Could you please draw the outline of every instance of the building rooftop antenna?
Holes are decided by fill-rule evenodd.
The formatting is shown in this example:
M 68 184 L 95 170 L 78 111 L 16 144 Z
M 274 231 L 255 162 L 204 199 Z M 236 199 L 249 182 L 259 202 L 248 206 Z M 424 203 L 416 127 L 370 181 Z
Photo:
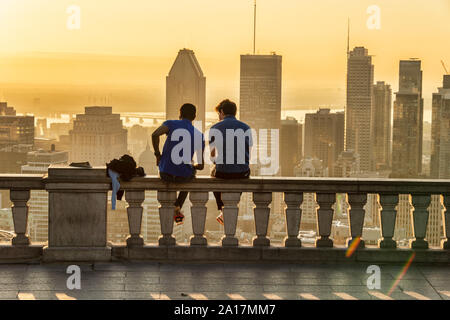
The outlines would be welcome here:
M 443 60 L 441 60 L 441 63 L 444 69 L 446 75 L 449 75 L 449 73 Z
M 348 22 L 347 43 L 347 58 L 349 57 L 350 51 L 350 18 L 348 18 Z
M 256 53 L 256 30 L 257 12 L 257 0 L 254 0 L 254 29 L 253 46 L 253 55 L 257 54 Z

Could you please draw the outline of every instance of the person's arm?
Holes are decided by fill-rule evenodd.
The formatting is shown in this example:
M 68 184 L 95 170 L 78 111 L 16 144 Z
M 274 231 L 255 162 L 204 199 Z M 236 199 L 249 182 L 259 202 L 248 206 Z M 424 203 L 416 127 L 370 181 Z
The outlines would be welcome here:
M 152 133 L 152 143 L 157 164 L 156 162 L 157 167 L 158 166 L 161 158 L 161 153 L 159 148 L 160 140 L 160 136 L 168 133 L 169 132 L 169 128 L 163 124 Z
M 205 144 L 203 136 L 202 139 L 202 143 L 201 156 L 201 160 L 198 164 L 194 165 L 194 168 L 197 170 L 203 170 L 204 168 L 204 154 Z M 199 160 L 199 156 L 197 153 L 197 161 Z
M 216 156 L 216 149 L 213 143 L 214 143 L 215 139 L 215 137 L 210 135 L 208 143 L 210 147 L 210 159 L 213 160 Z

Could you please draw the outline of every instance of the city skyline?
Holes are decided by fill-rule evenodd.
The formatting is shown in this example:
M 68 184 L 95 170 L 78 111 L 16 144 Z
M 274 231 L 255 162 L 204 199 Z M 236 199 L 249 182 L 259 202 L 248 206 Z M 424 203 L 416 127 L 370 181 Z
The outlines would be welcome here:
M 1 24 L 6 23 L 0 34 L 10 45 L 1 49 L 0 69 L 3 75 L 1 83 L 4 99 L 32 110 L 33 87 L 42 93 L 41 110 L 57 104 L 65 106 L 63 97 L 77 96 L 81 105 L 88 105 L 88 95 L 100 97 L 111 95 L 119 111 L 125 111 L 132 105 L 141 111 L 164 111 L 164 81 L 161 76 L 166 74 L 173 61 L 173 52 L 185 46 L 194 50 L 208 79 L 206 110 L 210 110 L 224 96 L 239 100 L 239 55 L 252 52 L 253 10 L 252 1 L 232 1 L 225 4 L 210 4 L 202 0 L 195 0 L 196 5 L 188 6 L 180 1 L 169 4 L 136 1 L 132 7 L 121 4 L 104 3 L 106 14 L 85 1 L 77 1 L 81 11 L 81 25 L 79 30 L 68 30 L 66 26 L 68 1 L 61 1 L 56 5 L 45 0 L 40 0 L 26 5 L 21 1 L 5 1 L 0 4 Z M 431 95 L 439 85 L 442 72 L 441 60 L 450 64 L 446 39 L 450 27 L 445 22 L 450 16 L 450 5 L 443 0 L 425 8 L 417 1 L 408 1 L 408 12 L 403 11 L 405 0 L 393 4 L 382 1 L 378 4 L 381 10 L 381 29 L 369 29 L 365 23 L 370 16 L 366 11 L 371 2 L 351 1 L 336 7 L 332 1 L 322 0 L 322 7 L 288 0 L 278 4 L 263 0 L 258 2 L 257 53 L 268 54 L 273 51 L 283 56 L 284 68 L 283 78 L 282 109 L 305 108 L 315 104 L 324 107 L 343 107 L 345 103 L 345 60 L 347 24 L 348 16 L 351 24 L 350 46 L 364 45 L 374 55 L 373 62 L 376 66 L 375 77 L 393 85 L 392 90 L 396 92 L 396 67 L 398 60 L 418 57 L 423 61 L 425 110 L 431 110 Z M 141 29 L 149 30 L 152 41 L 142 41 Z M 219 17 L 223 19 L 231 18 L 232 23 L 219 26 L 214 21 Z M 56 17 L 34 28 L 35 23 L 48 15 Z M 114 25 L 119 21 L 128 21 L 130 16 L 136 17 L 128 24 Z M 171 24 L 162 20 L 170 14 L 179 19 L 170 19 Z M 128 102 L 121 96 L 132 97 Z M 184 41 L 188 34 L 192 41 Z M 35 6 L 39 6 L 39 14 L 36 13 Z M 323 7 L 333 9 L 317 11 Z M 270 22 L 277 19 L 277 26 Z M 419 18 L 422 23 L 413 23 Z M 67 92 L 72 87 L 73 93 Z

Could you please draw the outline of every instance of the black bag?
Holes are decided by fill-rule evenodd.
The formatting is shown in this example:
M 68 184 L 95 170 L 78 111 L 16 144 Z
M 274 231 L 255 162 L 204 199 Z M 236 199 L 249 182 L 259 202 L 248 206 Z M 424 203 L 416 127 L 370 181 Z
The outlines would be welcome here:
M 123 155 L 119 160 L 113 159 L 110 163 L 106 164 L 107 170 L 107 175 L 109 178 L 108 169 L 110 169 L 119 174 L 121 180 L 125 181 L 129 181 L 132 177 L 137 176 L 146 176 L 144 169 L 142 167 L 136 168 L 136 163 L 132 156 L 127 155 Z

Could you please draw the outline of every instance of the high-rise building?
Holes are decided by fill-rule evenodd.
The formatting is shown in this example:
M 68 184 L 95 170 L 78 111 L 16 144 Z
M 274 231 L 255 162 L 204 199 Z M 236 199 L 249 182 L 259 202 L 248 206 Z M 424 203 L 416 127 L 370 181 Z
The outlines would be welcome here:
M 431 159 L 430 171 L 432 178 L 439 179 L 450 179 L 450 75 L 444 75 L 443 87 L 438 89 L 438 93 L 433 93 L 432 108 L 432 136 Z
M 172 67 L 166 79 L 166 119 L 171 120 L 177 120 L 179 117 L 179 110 L 182 105 L 186 103 L 190 103 L 195 105 L 197 109 L 197 115 L 195 121 L 202 121 L 202 131 L 205 127 L 205 112 L 206 90 L 206 80 L 199 63 L 194 53 L 194 51 L 186 49 L 180 50 Z
M 34 145 L 34 116 L 20 116 L 12 115 L 14 112 L 8 111 L 3 112 L 11 114 L 11 115 L 0 115 L 0 148 L 6 147 L 19 144 L 23 144 Z
M 275 130 L 279 133 L 281 120 L 281 99 L 282 77 L 282 56 L 274 54 L 270 55 L 241 55 L 240 70 L 240 105 L 239 112 L 240 120 L 246 122 L 253 129 L 257 131 L 258 139 L 262 129 L 266 129 L 268 139 L 265 141 L 258 140 L 254 142 L 254 146 L 258 153 L 258 156 L 262 153 L 267 155 L 274 151 L 272 144 L 279 146 L 279 136 L 272 141 L 272 131 Z M 254 175 L 259 175 L 261 166 L 260 164 L 253 168 Z
M 104 166 L 113 159 L 121 156 L 127 153 L 127 131 L 123 126 L 122 121 L 119 114 L 112 114 L 112 107 L 85 107 L 85 114 L 78 114 L 75 119 L 73 129 L 69 132 L 71 144 L 70 157 L 70 162 L 80 162 L 89 161 L 92 166 Z
M 372 63 L 372 57 L 368 54 L 368 50 L 363 47 L 355 47 L 354 50 L 349 52 L 347 68 L 347 101 L 345 117 L 345 150 L 349 151 L 352 150 L 359 154 L 361 170 L 366 172 L 372 170 L 371 163 L 371 124 L 372 102 L 372 89 L 374 78 L 374 67 Z
M 296 165 L 297 165 L 301 158 L 302 145 L 301 136 L 302 128 L 302 124 L 298 122 L 295 118 L 291 117 L 287 117 L 285 120 L 281 120 L 280 141 L 280 158 L 281 176 L 288 177 L 294 176 L 294 169 Z
M 240 76 L 240 119 L 248 124 L 255 129 L 280 129 L 281 113 L 281 96 L 282 74 L 282 56 L 274 54 L 270 55 L 241 55 Z
M 29 208 L 28 231 L 29 229 L 30 240 L 34 242 L 44 242 L 48 240 L 48 194 L 46 190 L 32 190 L 30 193 Z M 50 150 L 41 150 L 29 152 L 27 156 L 27 164 L 22 167 L 22 174 L 47 174 L 49 166 L 55 164 L 67 164 L 68 158 L 68 151 L 57 151 L 53 148 Z
M 305 157 L 317 158 L 323 161 L 324 168 L 327 172 L 326 175 L 332 176 L 334 165 L 342 151 L 344 151 L 344 125 L 345 121 L 343 112 L 331 113 L 329 109 L 319 109 L 317 113 L 307 114 L 305 116 L 305 142 L 304 153 Z
M 392 91 L 390 85 L 382 81 L 378 81 L 373 87 L 373 94 L 372 123 L 372 137 L 373 161 L 374 159 L 373 167 L 377 170 L 384 170 L 390 168 L 391 162 L 391 126 L 392 100 L 391 102 Z
M 422 149 L 423 127 L 423 109 L 422 86 L 422 73 L 420 60 L 400 60 L 399 81 L 399 90 L 396 94 L 396 98 L 394 105 L 393 139 L 392 154 L 392 177 L 403 178 L 412 178 L 417 177 L 421 174 L 422 168 Z

